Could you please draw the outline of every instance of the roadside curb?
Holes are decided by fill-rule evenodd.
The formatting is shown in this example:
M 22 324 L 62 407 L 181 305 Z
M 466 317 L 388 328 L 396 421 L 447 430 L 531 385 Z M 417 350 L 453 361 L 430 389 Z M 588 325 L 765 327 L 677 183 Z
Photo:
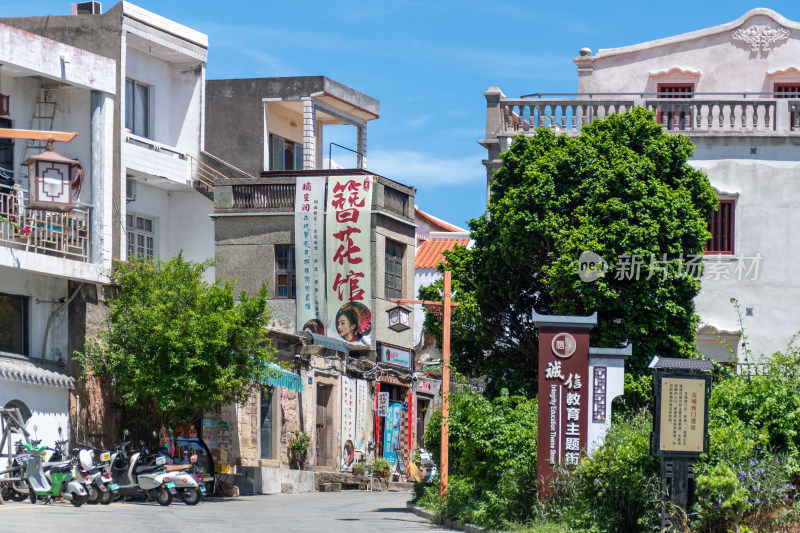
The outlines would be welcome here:
M 469 524 L 463 524 L 447 519 L 440 521 L 438 515 L 427 510 L 408 501 L 406 505 L 407 509 L 413 513 L 434 523 L 443 525 L 445 528 L 463 531 L 467 533 L 486 533 L 490 531 L 481 527 Z

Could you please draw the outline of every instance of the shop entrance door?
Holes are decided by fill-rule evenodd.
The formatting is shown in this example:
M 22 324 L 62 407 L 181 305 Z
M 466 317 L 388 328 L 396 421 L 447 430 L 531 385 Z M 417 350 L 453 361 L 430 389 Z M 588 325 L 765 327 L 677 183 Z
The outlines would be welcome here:
M 329 448 L 330 434 L 333 429 L 330 417 L 332 413 L 330 413 L 329 405 L 332 391 L 332 387 L 328 385 L 317 384 L 316 429 L 316 462 L 317 466 L 330 466 L 332 455 Z

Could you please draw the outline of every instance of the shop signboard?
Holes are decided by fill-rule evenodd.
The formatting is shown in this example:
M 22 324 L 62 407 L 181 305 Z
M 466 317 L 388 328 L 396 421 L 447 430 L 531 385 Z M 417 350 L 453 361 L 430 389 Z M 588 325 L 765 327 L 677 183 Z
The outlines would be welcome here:
M 384 439 L 384 457 L 391 465 L 393 469 L 397 465 L 398 452 L 400 448 L 400 428 L 402 413 L 402 405 L 398 402 L 390 402 L 388 412 L 385 420 Z
M 342 401 L 341 408 L 341 470 L 351 470 L 355 457 L 356 408 L 356 384 L 354 379 L 342 375 L 341 379 Z
M 378 395 L 377 409 L 379 417 L 387 417 L 389 410 L 389 392 L 388 391 L 384 392 L 379 392 Z
M 328 324 L 329 336 L 338 336 L 351 344 L 371 346 L 372 317 L 371 302 L 372 265 L 370 260 L 371 240 L 370 236 L 373 176 L 357 175 L 329 176 L 325 244 L 326 256 Z
M 355 442 L 355 450 L 362 452 L 366 452 L 366 443 L 367 421 L 370 416 L 370 406 L 368 402 L 368 384 L 366 380 L 360 379 L 356 379 L 356 419 Z
M 325 177 L 315 176 L 298 177 L 295 190 L 295 250 L 297 330 L 306 330 L 321 335 L 325 335 L 324 325 L 325 299 L 325 263 L 324 220 Z
M 702 374 L 685 374 L 670 372 L 659 372 L 654 375 L 654 390 L 656 402 L 656 415 L 654 423 L 653 446 L 655 455 L 675 457 L 686 456 L 695 456 L 708 451 L 707 425 L 708 421 L 708 399 L 710 392 L 710 376 Z
M 408 370 L 412 370 L 413 350 L 408 349 L 381 342 L 377 343 L 377 350 L 378 362 L 390 365 Z

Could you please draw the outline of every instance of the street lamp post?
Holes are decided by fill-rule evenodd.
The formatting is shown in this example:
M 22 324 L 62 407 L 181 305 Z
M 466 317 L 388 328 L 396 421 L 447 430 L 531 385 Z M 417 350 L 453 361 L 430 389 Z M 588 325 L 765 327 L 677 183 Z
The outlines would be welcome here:
M 440 494 L 443 499 L 447 492 L 448 479 L 449 443 L 449 400 L 450 378 L 450 328 L 452 308 L 458 306 L 458 302 L 451 302 L 451 271 L 444 271 L 444 292 L 442 301 L 426 301 L 402 299 L 389 299 L 395 303 L 421 304 L 426 307 L 441 308 L 443 324 L 442 350 L 443 354 L 442 377 L 442 411 L 440 475 Z

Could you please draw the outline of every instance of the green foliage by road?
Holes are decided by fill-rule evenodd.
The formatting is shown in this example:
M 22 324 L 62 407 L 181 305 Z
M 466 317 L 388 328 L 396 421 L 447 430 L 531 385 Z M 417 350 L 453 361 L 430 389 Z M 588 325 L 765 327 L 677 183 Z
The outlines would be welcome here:
M 450 460 L 449 495 L 445 503 L 445 516 L 469 523 L 498 526 L 507 522 L 522 521 L 529 516 L 531 507 L 536 505 L 536 463 L 537 401 L 526 398 L 504 394 L 490 400 L 473 391 L 465 390 L 451 394 L 449 425 L 450 431 Z M 432 452 L 435 461 L 439 464 L 441 435 L 441 411 L 436 411 L 426 429 L 424 440 L 426 448 Z M 425 488 L 421 495 L 422 503 L 438 509 L 438 481 Z
M 101 331 L 99 343 L 88 343 L 83 354 L 76 354 L 86 373 L 110 380 L 117 401 L 129 423 L 144 432 L 164 425 L 175 427 L 180 421 L 192 422 L 217 405 L 228 403 L 244 403 L 253 391 L 253 383 L 263 380 L 269 373 L 267 366 L 274 352 L 268 339 L 266 327 L 269 319 L 266 286 L 252 296 L 242 291 L 235 299 L 231 282 L 205 283 L 202 276 L 213 262 L 196 263 L 185 260 L 180 254 L 165 262 L 134 259 L 128 263 L 115 263 L 113 293 L 109 300 L 110 316 L 107 326 Z
M 457 369 L 491 377 L 494 384 L 520 392 L 535 393 L 538 361 L 537 331 L 530 320 L 531 310 L 541 314 L 586 315 L 598 311 L 598 324 L 592 331 L 592 346 L 615 347 L 631 342 L 635 351 L 628 368 L 638 373 L 654 355 L 683 356 L 693 353 L 697 318 L 693 302 L 700 286 L 697 278 L 685 275 L 685 260 L 704 251 L 709 213 L 717 207 L 717 198 L 706 176 L 686 163 L 694 147 L 684 136 L 665 134 L 651 112 L 640 109 L 593 122 L 577 137 L 557 136 L 546 128 L 539 129 L 533 137 L 518 136 L 502 156 L 502 166 L 494 175 L 487 215 L 469 222 L 475 244 L 471 250 L 458 249 L 448 255 L 456 299 L 460 304 L 453 315 L 453 363 Z M 580 280 L 578 259 L 583 251 L 592 251 L 607 261 L 610 271 L 591 284 Z M 642 263 L 617 275 L 615 268 L 620 255 Z M 424 299 L 440 299 L 441 282 L 420 291 Z M 442 326 L 429 316 L 425 324 L 429 331 L 439 332 Z

